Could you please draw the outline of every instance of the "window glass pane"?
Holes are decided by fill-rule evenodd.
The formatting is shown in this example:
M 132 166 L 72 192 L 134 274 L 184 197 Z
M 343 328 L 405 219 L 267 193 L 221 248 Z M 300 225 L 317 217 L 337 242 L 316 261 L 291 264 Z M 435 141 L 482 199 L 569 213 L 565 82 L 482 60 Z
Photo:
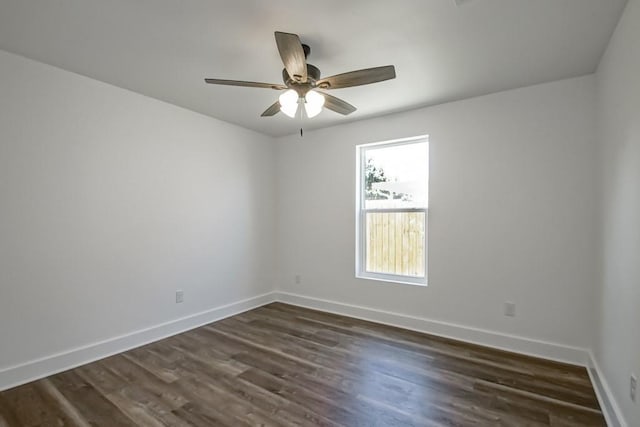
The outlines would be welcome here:
M 365 238 L 366 250 L 365 270 L 369 272 L 420 277 L 425 277 L 425 212 L 394 212 L 388 213 L 366 212 Z
M 428 197 L 428 148 L 426 142 L 367 148 L 364 154 L 364 191 L 365 209 L 404 208 L 426 208 Z

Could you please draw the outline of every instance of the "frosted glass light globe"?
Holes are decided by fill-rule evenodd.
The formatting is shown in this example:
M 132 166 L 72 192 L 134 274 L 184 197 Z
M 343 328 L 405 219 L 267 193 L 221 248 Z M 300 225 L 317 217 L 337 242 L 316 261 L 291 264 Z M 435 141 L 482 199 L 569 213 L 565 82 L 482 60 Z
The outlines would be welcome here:
M 305 99 L 305 110 L 308 117 L 312 118 L 316 116 L 321 112 L 325 102 L 325 98 L 319 93 L 315 91 L 311 90 L 306 94 Z
M 280 110 L 289 117 L 294 118 L 296 114 L 298 107 L 298 94 L 294 89 L 289 89 L 280 95 L 279 98 Z

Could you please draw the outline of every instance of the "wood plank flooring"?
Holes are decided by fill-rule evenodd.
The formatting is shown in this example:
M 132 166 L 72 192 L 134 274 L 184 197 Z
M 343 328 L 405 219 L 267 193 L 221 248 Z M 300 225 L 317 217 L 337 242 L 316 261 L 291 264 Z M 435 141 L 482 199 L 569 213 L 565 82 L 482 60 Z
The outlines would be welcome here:
M 149 345 L 0 393 L 0 426 L 297 426 L 601 426 L 605 424 L 586 370 L 581 367 L 547 361 L 280 303 L 274 303 Z

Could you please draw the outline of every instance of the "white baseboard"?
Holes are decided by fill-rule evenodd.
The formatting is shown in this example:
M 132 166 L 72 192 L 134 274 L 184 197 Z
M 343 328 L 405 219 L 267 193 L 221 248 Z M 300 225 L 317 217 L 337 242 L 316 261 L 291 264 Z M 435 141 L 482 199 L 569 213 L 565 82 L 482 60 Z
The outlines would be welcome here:
M 265 294 L 218 307 L 140 330 L 134 332 L 48 356 L 6 368 L 0 370 L 0 391 L 4 390 L 60 372 L 134 348 L 196 328 L 204 325 L 275 301 L 275 293 L 271 292 Z
M 276 300 L 286 303 L 366 320 L 439 336 L 490 347 L 577 365 L 588 366 L 589 362 L 589 351 L 586 349 L 510 335 L 456 324 L 365 307 L 278 291 L 276 295 Z
M 609 427 L 628 427 L 628 424 L 625 420 L 621 410 L 614 397 L 603 373 L 598 364 L 594 355 L 590 350 L 589 355 L 589 362 L 588 371 L 601 408 Z
M 0 391 L 11 388 L 156 341 L 277 301 L 417 331 L 481 345 L 558 361 L 586 366 L 609 426 L 616 427 L 628 427 L 625 422 L 595 359 L 589 350 L 542 341 L 434 320 L 295 294 L 275 291 L 215 308 L 134 332 L 23 363 L 0 370 Z

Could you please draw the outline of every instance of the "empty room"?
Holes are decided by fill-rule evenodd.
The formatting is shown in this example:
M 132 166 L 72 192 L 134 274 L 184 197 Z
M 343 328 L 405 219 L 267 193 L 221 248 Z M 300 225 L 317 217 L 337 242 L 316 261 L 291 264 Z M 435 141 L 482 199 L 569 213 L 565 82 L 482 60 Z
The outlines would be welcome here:
M 371 427 L 425 426 L 640 427 L 640 81 L 640 0 L 316 0 L 0 0 L 0 426 L 290 426 Z

